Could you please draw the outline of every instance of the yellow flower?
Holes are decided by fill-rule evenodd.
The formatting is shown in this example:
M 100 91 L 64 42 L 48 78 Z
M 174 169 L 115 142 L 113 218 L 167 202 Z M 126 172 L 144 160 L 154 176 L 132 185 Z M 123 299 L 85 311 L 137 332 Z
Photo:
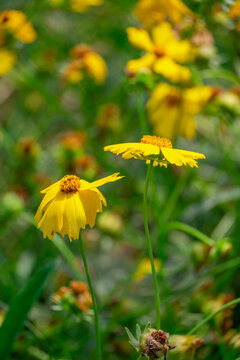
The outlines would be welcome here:
M 16 63 L 16 59 L 15 54 L 3 48 L 0 48 L 0 60 L 1 58 L 0 65 L 0 76 L 7 74 L 12 68 L 15 64 Z
M 173 148 L 171 141 L 165 138 L 155 137 L 157 136 L 144 135 L 140 143 L 125 143 L 106 146 L 103 150 L 112 152 L 118 155 L 121 154 L 124 159 L 128 159 L 132 158 L 144 160 L 148 163 L 153 160 L 153 166 L 163 166 L 167 167 L 167 164 L 170 163 L 178 166 L 187 165 L 191 167 L 198 167 L 197 163 L 194 159 L 202 159 L 206 157 L 203 154 L 184 150 L 176 149 Z
M 82 13 L 86 12 L 89 8 L 89 7 L 102 5 L 103 1 L 104 0 L 70 0 L 70 5 L 73 11 L 77 12 Z
M 128 61 L 126 68 L 128 73 L 133 74 L 140 72 L 150 72 L 154 71 L 159 74 L 174 82 L 187 81 L 191 78 L 191 74 L 189 70 L 186 66 L 179 65 L 193 60 L 195 55 L 195 51 L 188 40 L 180 40 L 176 38 L 172 31 L 171 25 L 165 21 L 164 23 L 160 24 L 153 28 L 152 33 L 152 38 L 145 29 L 131 27 L 127 29 L 128 40 L 136 47 L 147 52 L 148 53 L 139 59 Z
M 87 46 L 83 44 L 81 44 L 76 46 L 76 47 L 72 49 L 71 54 L 73 61 L 65 68 L 64 73 L 64 78 L 71 82 L 76 83 L 82 80 L 83 76 L 84 69 L 88 75 L 95 79 L 96 83 L 101 84 L 104 82 L 107 74 L 107 66 L 105 62 L 101 56 L 95 52 L 92 48 Z
M 138 282 L 139 281 L 140 281 L 152 273 L 150 259 L 146 258 L 143 258 L 138 265 L 136 272 L 134 274 L 134 280 Z M 154 259 L 154 263 L 156 272 L 158 272 L 160 269 L 161 264 L 159 259 L 155 258 L 157 259 Z
M 240 33 L 240 0 L 238 0 L 230 7 L 229 12 L 229 16 L 234 19 L 237 18 L 237 31 L 239 31 Z
M 170 341 L 174 343 L 176 347 L 175 348 L 173 351 L 173 354 L 177 354 L 182 353 L 191 352 L 192 355 L 196 349 L 201 346 L 204 341 L 202 338 L 198 338 L 194 335 L 171 335 L 170 337 Z
M 66 175 L 59 181 L 40 192 L 45 195 L 39 207 L 35 216 L 35 220 L 38 224 L 38 228 L 43 228 L 44 232 L 44 239 L 47 235 L 51 240 L 56 232 L 60 233 L 63 236 L 67 234 L 70 240 L 79 238 L 79 231 L 87 225 L 91 227 L 95 226 L 95 221 L 97 213 L 102 211 L 102 205 L 107 206 L 105 197 L 102 194 L 97 188 L 109 182 L 113 182 L 122 178 L 118 172 L 114 174 L 97 181 L 90 183 L 74 175 Z
M 8 31 L 17 39 L 25 43 L 30 43 L 36 40 L 37 36 L 36 32 L 33 27 L 31 23 L 27 21 L 26 15 L 22 12 L 17 10 L 4 10 L 0 15 L 0 29 L 3 29 Z
M 151 26 L 155 24 L 163 21 L 169 18 L 174 23 L 181 23 L 183 19 L 186 15 L 191 17 L 193 14 L 189 8 L 180 0 L 139 0 L 135 8 L 134 13 L 136 17 L 140 20 L 140 22 L 147 26 Z
M 154 131 L 157 135 L 166 137 L 173 140 L 178 135 L 190 139 L 194 137 L 196 132 L 195 115 L 201 111 L 208 101 L 215 97 L 214 96 L 216 90 L 206 86 L 199 86 L 183 90 L 165 83 L 160 83 L 152 93 L 147 105 L 149 119 L 154 128 Z

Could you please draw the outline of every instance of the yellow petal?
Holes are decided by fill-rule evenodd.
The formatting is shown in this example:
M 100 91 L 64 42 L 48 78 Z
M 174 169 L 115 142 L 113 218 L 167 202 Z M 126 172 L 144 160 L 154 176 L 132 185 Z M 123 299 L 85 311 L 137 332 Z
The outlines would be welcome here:
M 98 193 L 92 190 L 85 190 L 83 191 L 79 191 L 78 194 L 79 198 L 82 203 L 86 216 L 86 223 L 90 225 L 92 228 L 95 224 L 96 216 L 98 212 L 102 212 L 102 203 Z
M 81 228 L 85 228 L 87 222 L 86 217 L 85 211 L 82 203 L 79 197 L 78 192 L 74 192 L 76 193 L 66 194 L 66 203 L 63 215 L 63 224 L 60 232 L 63 237 L 66 233 L 67 234 L 70 240 L 79 238 L 79 232 Z
M 139 28 L 129 27 L 127 30 L 127 32 L 128 40 L 136 47 L 140 49 L 144 50 L 148 52 L 152 52 L 154 50 L 154 46 L 152 41 L 147 31 L 143 29 Z
M 126 67 L 127 70 L 131 73 L 143 72 L 144 73 L 151 73 L 153 64 L 156 58 L 157 57 L 153 54 L 149 53 L 138 59 L 128 61 Z
M 60 182 L 61 180 L 58 181 L 49 186 L 40 192 L 42 193 L 44 193 L 42 194 L 49 192 L 47 191 L 51 190 L 56 187 L 57 188 L 60 190 Z
M 122 153 L 123 153 L 122 157 L 128 159 L 129 159 L 136 156 L 134 155 L 141 155 L 146 156 L 153 155 L 157 155 L 161 152 L 160 151 L 159 147 L 156 145 L 140 143 L 123 143 L 121 144 L 111 145 L 104 147 L 104 151 L 109 151 L 114 153 L 118 155 Z
M 190 42 L 186 40 L 180 41 L 176 39 L 173 40 L 166 45 L 166 55 L 170 57 L 174 60 L 178 62 L 183 63 L 189 62 L 193 60 L 196 53 L 196 52 L 193 47 L 190 43 Z
M 79 192 L 90 189 L 96 188 L 110 182 L 114 182 L 122 178 L 123 178 L 123 176 L 119 176 L 118 177 L 119 173 L 115 173 L 111 175 L 96 181 L 91 183 L 89 183 L 86 181 L 81 180 L 81 186 L 79 190 Z
M 37 36 L 37 34 L 35 30 L 30 22 L 25 22 L 15 33 L 15 37 L 19 40 L 25 43 L 30 43 L 36 40 Z
M 190 70 L 186 67 L 178 64 L 173 61 L 170 57 L 166 57 L 164 56 L 156 61 L 154 65 L 154 71 L 162 75 L 168 79 L 174 82 L 185 82 L 189 80 L 190 80 L 191 76 Z
M 83 61 L 84 64 L 88 73 L 95 79 L 97 83 L 103 83 L 105 80 L 107 73 L 107 67 L 105 62 L 101 56 L 96 53 L 92 52 L 89 52 L 84 56 Z
M 55 232 L 61 232 L 61 229 L 63 225 L 63 214 L 65 209 L 66 199 L 66 194 L 62 192 L 58 192 L 56 197 L 55 197 L 53 201 L 51 201 L 47 207 L 46 206 L 45 212 L 42 218 L 39 222 L 38 224 L 38 228 L 42 227 L 44 231 L 44 237 L 48 236 L 51 240 L 53 237 Z
M 40 205 L 34 218 L 37 223 L 40 221 L 42 214 L 46 207 L 49 203 L 50 202 L 54 199 L 59 191 L 59 189 L 56 185 L 55 187 L 53 187 L 47 192 L 42 200 Z
M 175 151 L 181 154 L 185 157 L 191 158 L 194 159 L 204 159 L 206 158 L 204 154 L 190 151 L 178 149 L 175 149 Z
M 170 42 L 175 39 L 174 37 L 170 23 L 164 22 L 154 27 L 152 31 L 152 34 L 154 45 L 160 46 L 164 46 Z
M 13 67 L 15 65 L 16 61 L 16 57 L 14 53 L 3 48 L 1 48 L 0 51 L 0 76 L 7 74 Z

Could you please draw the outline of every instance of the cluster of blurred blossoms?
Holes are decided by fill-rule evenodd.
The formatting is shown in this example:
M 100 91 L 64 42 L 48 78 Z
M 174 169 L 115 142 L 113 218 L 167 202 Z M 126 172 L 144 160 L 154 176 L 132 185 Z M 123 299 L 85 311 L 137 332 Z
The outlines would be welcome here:
M 70 55 L 72 59 L 69 65 L 64 68 L 63 73 L 63 78 L 71 82 L 77 83 L 83 79 L 84 72 L 89 76 L 93 78 L 98 84 L 102 84 L 105 80 L 107 73 L 107 66 L 103 58 L 90 47 L 84 44 L 79 44 L 72 49 Z
M 104 0 L 49 0 L 50 3 L 55 6 L 65 6 L 75 12 L 84 13 L 89 10 L 89 8 L 96 6 L 102 5 L 103 1 Z
M 54 308 L 56 310 L 74 310 L 79 309 L 84 312 L 87 313 L 92 306 L 92 300 L 88 285 L 83 282 L 74 280 L 70 282 L 69 286 L 63 286 L 52 296 L 52 300 L 55 305 Z
M 147 104 L 148 118 L 156 135 L 174 140 L 178 135 L 192 140 L 196 134 L 196 115 L 203 111 L 208 104 L 219 100 L 218 106 L 222 99 L 228 103 L 231 99 L 223 97 L 225 90 L 204 84 L 201 78 L 201 71 L 202 64 L 212 64 L 216 61 L 217 55 L 213 37 L 207 28 L 203 18 L 199 18 L 180 0 L 139 0 L 133 12 L 141 23 L 139 27 L 128 27 L 127 32 L 128 40 L 136 47 L 144 52 L 140 59 L 129 60 L 126 65 L 126 73 L 133 84 L 142 84 L 150 93 L 150 98 Z M 214 11 L 222 13 L 227 21 L 240 17 L 240 1 L 236 1 L 231 7 L 216 7 Z
M 11 45 L 15 40 L 19 40 L 23 43 L 30 43 L 34 41 L 37 37 L 36 32 L 31 23 L 27 19 L 26 15 L 22 12 L 17 10 L 4 10 L 0 15 L 0 60 L 1 58 L 0 67 L 0 76 L 7 74 L 12 68 L 16 62 L 16 56 L 14 52 L 6 47 Z

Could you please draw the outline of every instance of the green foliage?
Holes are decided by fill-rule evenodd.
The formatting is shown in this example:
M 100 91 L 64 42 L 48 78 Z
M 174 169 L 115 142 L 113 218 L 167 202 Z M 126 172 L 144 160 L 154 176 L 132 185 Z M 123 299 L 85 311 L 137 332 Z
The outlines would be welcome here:
M 24 322 L 27 317 L 29 312 L 34 304 L 38 299 L 41 294 L 43 288 L 49 276 L 54 270 L 54 265 L 52 264 L 44 267 L 37 272 L 28 282 L 21 292 L 14 297 L 9 306 L 6 316 L 2 325 L 0 329 L 0 335 L 1 339 L 0 346 L 0 357 L 2 360 L 7 359 L 11 351 L 11 349 L 15 340 L 22 328 Z

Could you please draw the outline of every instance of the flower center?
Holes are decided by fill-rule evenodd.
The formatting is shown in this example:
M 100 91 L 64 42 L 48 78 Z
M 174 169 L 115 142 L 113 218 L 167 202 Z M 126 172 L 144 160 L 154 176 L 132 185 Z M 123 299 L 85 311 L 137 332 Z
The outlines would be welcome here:
M 174 94 L 175 93 L 171 94 L 168 95 L 166 101 L 167 99 L 167 103 L 169 107 L 177 106 L 180 102 L 181 99 L 179 94 L 176 93 Z
M 62 192 L 69 193 L 78 191 L 81 185 L 81 183 L 80 178 L 74 175 L 67 175 L 63 177 L 60 182 L 60 187 Z
M 159 58 L 163 57 L 165 54 L 165 52 L 163 48 L 161 47 L 156 46 L 154 50 L 155 55 Z
M 144 135 L 141 140 L 141 143 L 148 144 L 156 145 L 160 147 L 165 147 L 172 148 L 172 144 L 171 141 L 165 138 L 158 137 L 156 136 Z

